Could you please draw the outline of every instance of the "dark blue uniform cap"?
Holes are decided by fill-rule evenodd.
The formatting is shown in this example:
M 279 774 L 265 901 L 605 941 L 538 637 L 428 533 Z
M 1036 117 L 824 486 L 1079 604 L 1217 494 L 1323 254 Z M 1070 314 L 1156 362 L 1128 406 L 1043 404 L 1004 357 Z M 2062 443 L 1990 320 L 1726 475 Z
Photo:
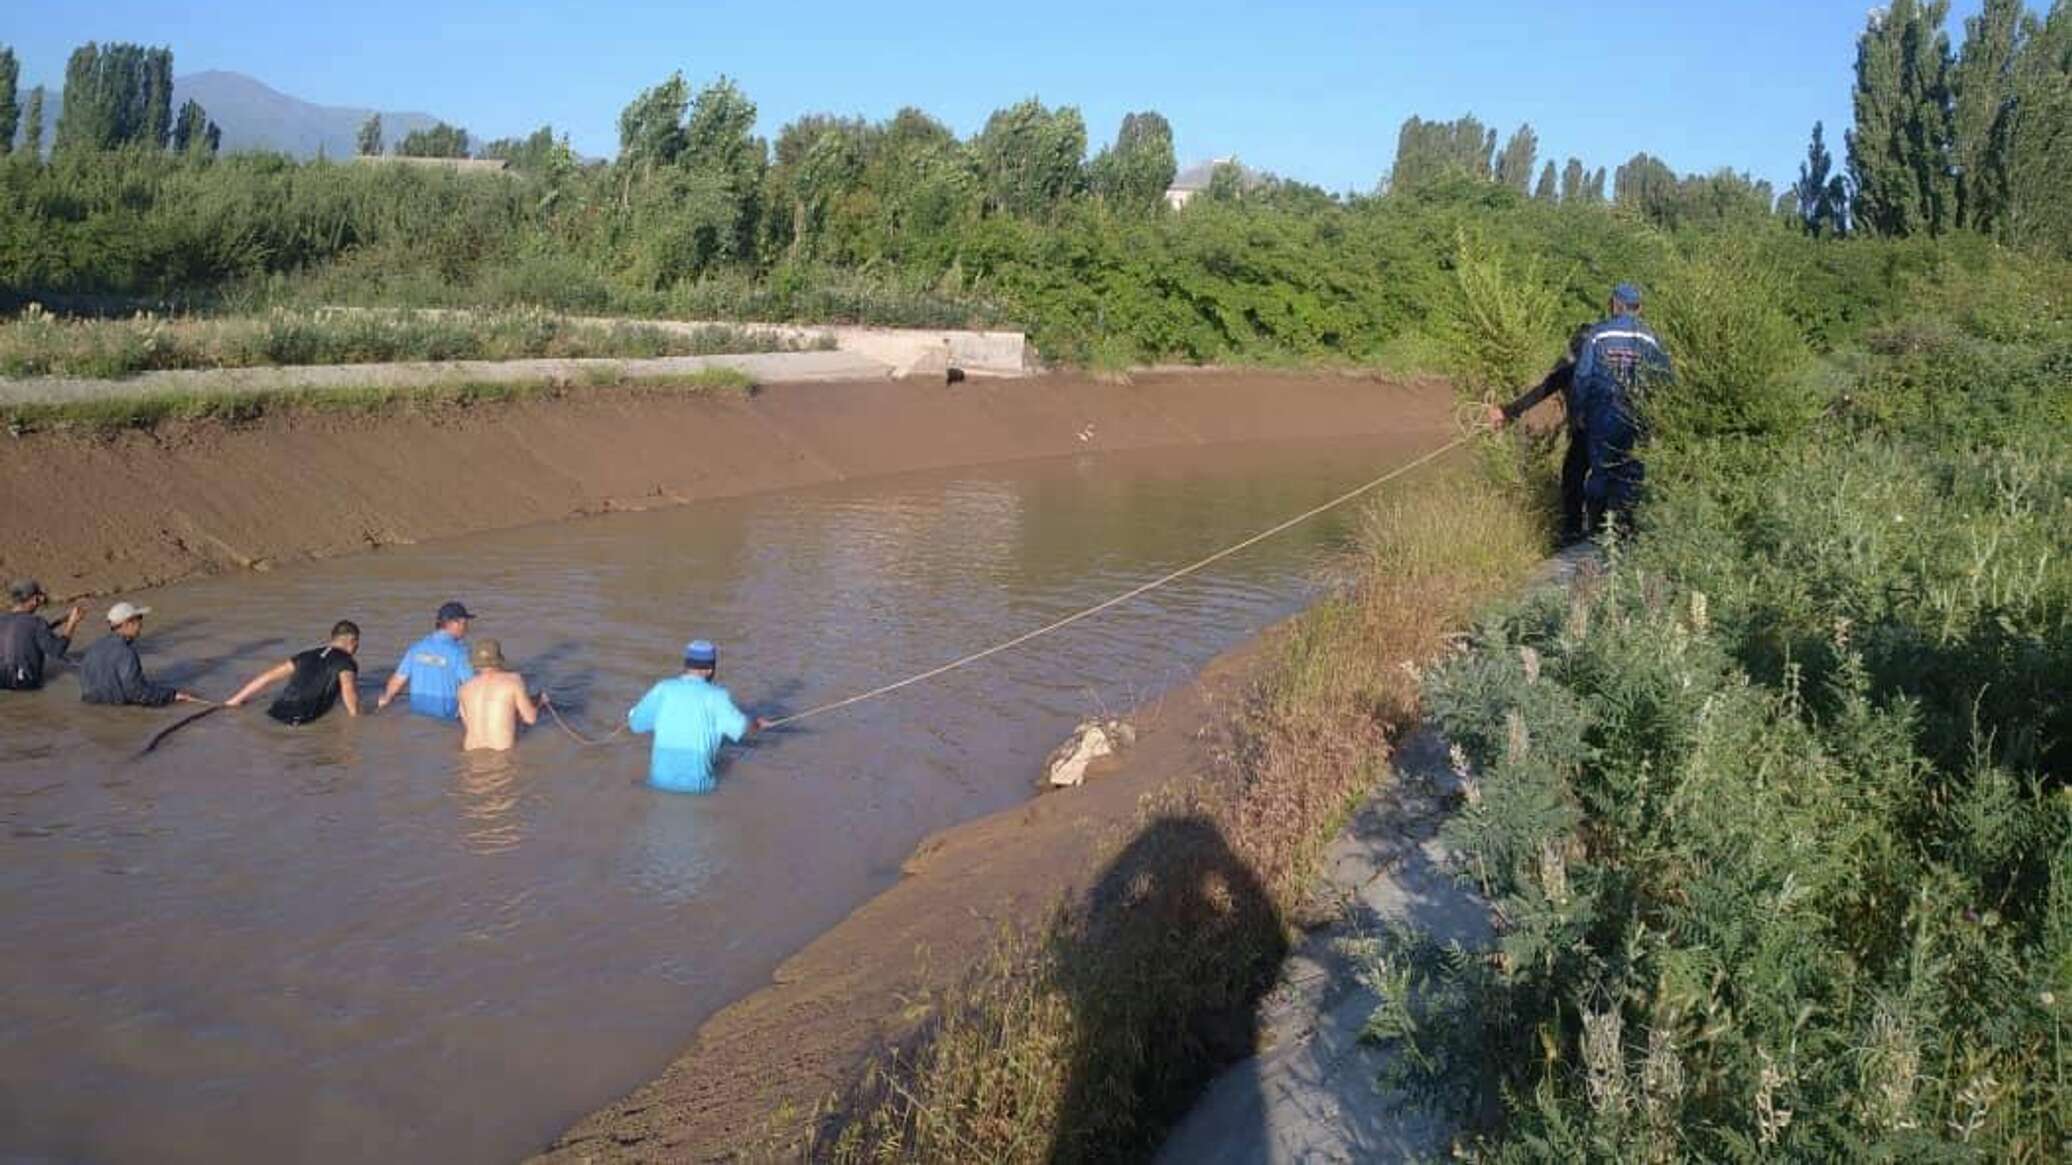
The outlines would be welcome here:
M 1642 303 L 1642 290 L 1637 284 L 1630 282 L 1620 282 L 1612 290 L 1612 297 L 1615 302 L 1630 308 L 1639 308 Z
M 448 601 L 440 606 L 434 622 L 442 624 L 449 621 L 474 618 L 463 604 L 457 601 Z
M 716 665 L 717 657 L 716 645 L 706 640 L 700 639 L 691 641 L 685 648 L 684 656 L 686 664 L 695 667 L 711 667 Z

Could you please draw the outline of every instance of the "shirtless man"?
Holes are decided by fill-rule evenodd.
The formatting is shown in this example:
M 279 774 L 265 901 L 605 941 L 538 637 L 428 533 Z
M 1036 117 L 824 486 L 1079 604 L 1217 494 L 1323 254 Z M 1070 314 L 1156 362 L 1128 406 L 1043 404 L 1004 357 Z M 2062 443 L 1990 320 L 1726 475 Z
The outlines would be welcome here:
M 514 747 L 520 720 L 528 727 L 537 723 L 540 708 L 550 702 L 544 692 L 536 698 L 528 694 L 522 676 L 508 668 L 496 639 L 480 639 L 473 644 L 469 659 L 476 675 L 458 689 L 459 715 L 465 729 L 464 750 L 507 751 Z

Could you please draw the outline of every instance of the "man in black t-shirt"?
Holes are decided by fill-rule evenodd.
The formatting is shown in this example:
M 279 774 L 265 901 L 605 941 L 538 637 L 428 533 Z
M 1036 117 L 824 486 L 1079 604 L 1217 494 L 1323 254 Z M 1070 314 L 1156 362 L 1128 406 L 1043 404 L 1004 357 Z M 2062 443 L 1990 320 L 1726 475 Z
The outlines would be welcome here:
M 342 620 L 333 626 L 329 642 L 323 647 L 309 649 L 257 676 L 226 702 L 226 706 L 238 707 L 270 685 L 287 679 L 286 686 L 268 710 L 268 714 L 284 724 L 299 725 L 314 721 L 328 712 L 335 702 L 343 702 L 349 716 L 359 715 L 356 652 L 359 645 L 360 629 L 352 622 Z

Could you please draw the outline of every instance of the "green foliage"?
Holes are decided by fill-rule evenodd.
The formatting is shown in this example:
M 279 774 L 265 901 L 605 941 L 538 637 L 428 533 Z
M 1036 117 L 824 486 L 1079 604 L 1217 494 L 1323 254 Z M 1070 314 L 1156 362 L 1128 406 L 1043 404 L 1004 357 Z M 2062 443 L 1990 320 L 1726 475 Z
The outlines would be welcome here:
M 356 149 L 359 156 L 379 156 L 385 152 L 382 120 L 379 113 L 372 113 L 361 125 L 356 134 Z
M 148 49 L 131 43 L 100 46 L 90 42 L 74 51 L 67 64 L 65 98 L 56 130 L 56 149 L 63 151 L 107 151 L 132 146 L 161 151 L 167 146 L 172 126 L 171 98 L 173 71 L 172 52 L 167 48 Z
M 2063 789 L 2072 722 L 2063 694 L 2072 683 L 2072 469 L 2062 265 L 1990 257 L 1973 265 L 1962 250 L 1908 280 L 1893 317 L 1948 322 L 1877 329 L 1819 369 L 1833 408 L 1789 426 L 1688 422 L 1655 446 L 1640 536 L 1614 548 L 1607 573 L 1589 588 L 1532 597 L 1492 615 L 1467 651 L 1430 675 L 1423 697 L 1457 750 L 1466 803 L 1448 830 L 1461 866 L 1499 909 L 1501 944 L 1489 963 L 1391 950 L 1375 961 L 1408 1000 L 1378 1012 L 1373 1035 L 1408 1045 L 1430 1096 L 1459 1097 L 1491 1072 L 1507 1114 L 1480 1154 L 1491 1160 L 1852 1159 L 2052 1160 L 2061 1155 L 2072 1114 L 2064 1038 L 2072 970 L 2072 802 Z M 1748 252 L 1703 249 L 1674 268 L 1651 303 L 1685 375 L 1674 388 L 1747 420 L 1749 407 L 1719 398 L 1719 385 L 1781 373 L 1727 331 L 1775 332 L 1779 285 Z M 2034 324 L 1949 310 L 1991 296 Z M 1686 316 L 1731 320 L 1713 336 L 1691 332 Z
M 39 160 L 42 152 L 45 115 L 46 90 L 44 86 L 38 85 L 31 89 L 25 108 L 21 152 L 31 160 Z
M 1855 127 L 1848 136 L 1849 163 L 1856 199 L 1853 217 L 1863 228 L 1885 235 L 1941 234 L 1956 225 L 1956 189 L 1951 164 L 1950 46 L 1944 30 L 1949 0 L 1896 0 L 1887 8 L 1872 9 L 1866 31 L 1859 37 L 1854 94 Z
M 2072 186 L 2072 0 L 2054 0 L 2046 21 L 2026 20 L 2021 50 L 2015 65 L 2016 106 L 2009 125 L 2007 157 L 2008 183 L 2007 229 L 2011 238 L 2032 246 L 2046 247 L 2065 257 L 2072 257 L 2072 200 L 2063 196 Z
M 221 130 L 207 115 L 205 109 L 197 102 L 191 99 L 183 103 L 173 130 L 172 147 L 175 153 L 200 157 L 212 157 L 220 150 Z
M 1735 436 L 1770 438 L 1793 435 L 1811 421 L 1823 404 L 1800 371 L 1809 355 L 1797 325 L 1784 309 L 1797 290 L 1750 247 L 1737 241 L 1708 245 L 1670 267 L 1646 307 L 1676 363 L 1676 382 L 1651 395 L 1651 404 L 1660 434 L 1666 438 Z
M 464 130 L 441 122 L 431 128 L 410 131 L 396 146 L 398 156 L 433 158 L 465 158 L 469 156 L 468 133 Z
M 1163 116 L 1153 111 L 1125 114 L 1114 145 L 1103 150 L 1089 166 L 1089 183 L 1094 193 L 1114 206 L 1146 212 L 1162 207 L 1166 190 L 1172 185 L 1177 172 L 1171 126 Z
M 21 111 L 18 102 L 19 61 L 11 47 L 0 46 L 0 157 L 13 151 Z
M 1537 135 L 1529 124 L 1522 124 L 1511 136 L 1496 159 L 1493 176 L 1497 183 L 1510 189 L 1522 197 L 1527 195 L 1531 184 L 1538 143 Z
M 1427 122 L 1414 115 L 1405 121 L 1400 129 L 1396 156 L 1389 183 L 1392 190 L 1409 192 L 1434 182 L 1453 177 L 1487 180 L 1493 176 L 1497 133 L 1470 114 L 1451 122 Z
M 1806 161 L 1801 163 L 1798 182 L 1787 192 L 1792 199 L 1792 207 L 1803 230 L 1813 237 L 1842 237 L 1848 233 L 1848 194 L 1846 180 L 1833 172 L 1833 159 L 1823 140 L 1823 125 L 1816 120 L 1813 128 Z
M 1029 219 L 1051 219 L 1081 188 L 1085 177 L 1082 166 L 1088 137 L 1078 109 L 1064 106 L 1052 111 L 1034 97 L 993 113 L 970 148 L 989 210 Z
M 1952 109 L 1951 159 L 1956 177 L 1955 226 L 1991 235 L 2003 235 L 2008 205 L 2008 153 L 2016 106 L 2016 63 L 2018 39 L 2025 8 L 2020 0 L 1986 0 L 1981 13 L 1966 19 L 1964 42 L 1950 73 Z
M 1463 230 L 1457 237 L 1453 266 L 1453 291 L 1442 327 L 1454 350 L 1456 386 L 1469 398 L 1487 399 L 1538 379 L 1559 352 L 1556 295 L 1542 277 L 1537 260 L 1516 261 L 1484 240 Z

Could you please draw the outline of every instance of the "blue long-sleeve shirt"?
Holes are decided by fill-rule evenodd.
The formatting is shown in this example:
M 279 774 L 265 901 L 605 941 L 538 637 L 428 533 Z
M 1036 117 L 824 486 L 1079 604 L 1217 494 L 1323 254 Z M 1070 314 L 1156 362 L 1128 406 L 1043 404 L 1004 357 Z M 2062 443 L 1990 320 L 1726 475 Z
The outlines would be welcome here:
M 714 789 L 713 762 L 723 742 L 742 740 L 750 728 L 750 719 L 736 705 L 726 689 L 699 676 L 687 674 L 656 683 L 628 714 L 628 726 L 634 733 L 654 733 L 650 767 L 650 784 L 667 791 L 701 793 Z

